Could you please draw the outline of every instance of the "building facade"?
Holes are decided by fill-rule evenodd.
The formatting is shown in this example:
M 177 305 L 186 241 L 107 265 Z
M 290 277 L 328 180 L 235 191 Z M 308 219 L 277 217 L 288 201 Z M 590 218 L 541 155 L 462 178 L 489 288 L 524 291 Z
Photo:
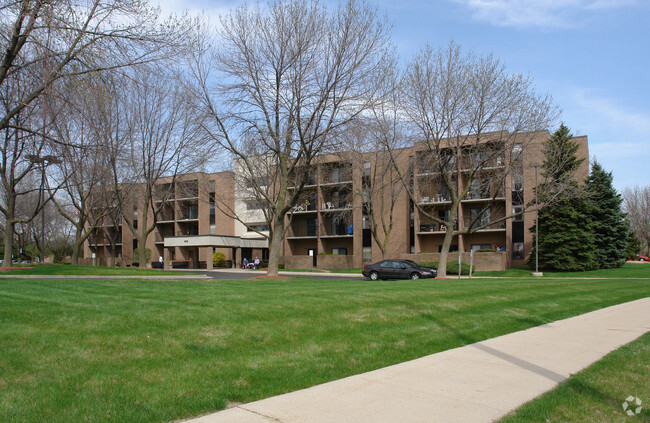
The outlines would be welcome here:
M 452 238 L 450 251 L 462 254 L 480 250 L 492 250 L 492 269 L 522 265 L 532 250 L 533 234 L 529 229 L 535 225 L 534 188 L 541 179 L 539 167 L 543 161 L 543 143 L 552 136 L 547 130 L 510 137 L 502 134 L 487 134 L 479 141 L 463 147 L 448 141 L 437 144 L 435 150 L 423 143 L 399 150 L 393 157 L 396 169 L 386 154 L 346 152 L 319 156 L 308 170 L 309 176 L 299 200 L 286 218 L 287 234 L 282 244 L 281 260 L 288 268 L 357 268 L 385 257 L 436 260 L 446 235 L 445 227 L 431 217 L 448 221 L 452 215 L 452 193 L 444 178 L 448 177 L 456 197 L 460 195 L 452 228 L 460 232 Z M 156 226 L 147 241 L 146 248 L 151 251 L 152 266 L 162 255 L 166 267 L 212 268 L 212 253 L 222 252 L 231 265 L 238 265 L 243 258 L 265 260 L 268 256 L 267 228 L 261 203 L 241 176 L 243 169 L 235 161 L 232 172 L 184 175 L 176 180 L 162 180 L 157 186 L 156 206 L 146 211 L 150 221 L 157 210 Z M 97 263 L 131 265 L 137 242 L 121 218 L 109 215 L 86 241 L 85 258 L 94 255 Z M 587 136 L 573 137 L 579 146 L 578 157 L 585 159 L 575 177 L 580 181 L 587 180 L 589 169 Z M 135 200 L 133 220 L 135 224 L 145 211 Z

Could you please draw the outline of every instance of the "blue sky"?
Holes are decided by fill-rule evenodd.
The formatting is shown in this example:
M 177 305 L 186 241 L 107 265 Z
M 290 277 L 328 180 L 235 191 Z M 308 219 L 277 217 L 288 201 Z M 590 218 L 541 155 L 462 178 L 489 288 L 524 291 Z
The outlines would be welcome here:
M 562 119 L 575 135 L 588 135 L 591 159 L 595 158 L 614 175 L 614 184 L 619 191 L 626 186 L 650 185 L 650 70 L 650 0 L 367 0 L 379 7 L 393 24 L 393 40 L 402 59 L 408 60 L 427 43 L 434 47 L 444 46 L 452 39 L 463 46 L 463 50 L 483 54 L 491 53 L 501 58 L 509 71 L 528 74 L 533 77 L 538 91 L 551 94 L 555 102 L 562 110 Z M 170 12 L 190 8 L 192 12 L 203 11 L 210 15 L 218 15 L 243 1 L 161 0 L 163 12 Z

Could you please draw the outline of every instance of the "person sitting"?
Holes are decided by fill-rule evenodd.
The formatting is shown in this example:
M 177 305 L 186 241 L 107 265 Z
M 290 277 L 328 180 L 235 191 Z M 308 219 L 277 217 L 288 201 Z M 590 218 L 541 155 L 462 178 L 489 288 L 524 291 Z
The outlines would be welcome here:
M 257 269 L 260 263 L 260 261 L 258 257 L 255 257 L 254 263 L 254 267 L 252 268 Z
M 247 269 L 249 267 L 249 263 L 247 259 L 248 258 L 244 258 L 242 264 L 242 269 Z

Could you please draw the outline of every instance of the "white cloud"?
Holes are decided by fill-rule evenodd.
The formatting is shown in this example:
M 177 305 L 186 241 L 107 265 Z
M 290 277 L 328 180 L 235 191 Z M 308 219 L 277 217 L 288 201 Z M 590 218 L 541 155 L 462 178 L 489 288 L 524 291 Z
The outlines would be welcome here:
M 496 26 L 509 27 L 569 28 L 581 25 L 590 14 L 634 4 L 636 0 L 453 0 L 457 3 L 465 5 L 472 13 L 474 19 L 486 22 Z
M 590 116 L 591 120 L 594 124 L 603 125 L 614 130 L 629 134 L 634 134 L 640 136 L 650 133 L 650 111 L 630 110 L 612 99 L 598 96 L 593 90 L 579 89 L 573 92 L 571 96 L 574 104 L 582 110 L 585 116 Z

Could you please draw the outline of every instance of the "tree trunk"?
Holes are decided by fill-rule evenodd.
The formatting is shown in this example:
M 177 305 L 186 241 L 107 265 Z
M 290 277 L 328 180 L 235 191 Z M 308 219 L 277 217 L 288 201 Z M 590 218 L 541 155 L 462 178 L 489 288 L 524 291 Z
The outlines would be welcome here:
M 267 274 L 269 276 L 278 276 L 279 261 L 284 230 L 284 217 L 281 219 L 274 219 L 273 228 L 269 242 L 269 258 Z
M 451 243 L 453 238 L 453 223 L 449 226 L 445 225 L 446 229 L 446 233 L 443 242 L 440 255 L 437 277 L 440 278 L 446 278 L 447 272 L 447 260 Z
M 146 247 L 146 243 L 147 235 L 145 234 L 138 234 L 137 238 L 138 242 L 139 260 L 139 266 L 137 266 L 141 269 L 146 269 L 147 267 Z
M 71 264 L 74 265 L 78 265 L 81 246 L 76 243 L 73 246 L 71 257 Z
M 10 267 L 12 266 L 13 234 L 14 236 L 14 218 L 16 198 L 14 194 L 9 194 L 7 200 L 7 208 L 5 233 L 4 248 L 5 246 L 3 266 Z

